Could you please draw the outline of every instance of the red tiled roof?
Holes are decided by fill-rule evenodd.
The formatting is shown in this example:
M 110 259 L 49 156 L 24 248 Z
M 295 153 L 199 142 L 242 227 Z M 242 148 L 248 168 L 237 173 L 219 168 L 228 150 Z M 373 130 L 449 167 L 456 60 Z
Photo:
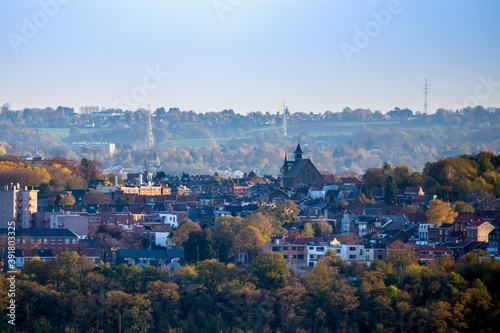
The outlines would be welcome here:
M 450 252 L 451 254 L 451 250 L 446 246 L 419 246 L 418 248 L 420 252 L 431 252 L 429 251 L 436 252 Z
M 357 184 L 362 183 L 362 180 L 358 177 L 346 177 L 348 178 L 344 178 L 343 181 L 344 184 Z
M 455 222 L 465 223 L 478 221 L 482 221 L 482 220 L 477 214 L 473 213 L 468 213 L 462 212 L 464 213 L 458 213 L 457 217 L 455 218 Z
M 327 182 L 333 182 L 334 180 L 334 178 L 332 174 L 326 174 L 322 175 L 324 176 L 324 181 Z

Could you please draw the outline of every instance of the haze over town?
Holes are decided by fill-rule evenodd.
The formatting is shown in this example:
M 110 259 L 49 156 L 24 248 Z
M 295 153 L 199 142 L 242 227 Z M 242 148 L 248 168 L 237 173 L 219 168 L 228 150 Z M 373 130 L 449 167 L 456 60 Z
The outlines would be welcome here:
M 496 332 L 500 321 L 500 41 L 499 1 L 430 1 L 390 0 L 381 1 L 299 0 L 146 0 L 40 0 L 0 2 L 0 315 L 0 332 L 48 332 L 267 333 Z
M 194 0 L 190 1 L 86 1 L 7 1 L 0 4 L 1 64 L 0 100 L 11 103 L 14 108 L 67 106 L 76 109 L 89 104 L 112 109 L 121 98 L 141 85 L 151 69 L 165 74 L 156 85 L 151 81 L 145 94 L 137 93 L 136 107 L 172 107 L 199 112 L 233 109 L 236 113 L 245 114 L 251 111 L 276 112 L 285 100 L 293 112 L 339 112 L 345 107 L 378 109 L 384 113 L 397 107 L 423 111 L 422 87 L 426 77 L 431 85 L 430 113 L 440 108 L 453 110 L 474 105 L 496 106 L 500 104 L 499 28 L 496 15 L 500 10 L 498 1 L 410 1 L 400 0 L 360 2 L 321 0 L 313 4 L 297 0 L 265 1 Z M 488 89 L 477 92 L 486 80 Z

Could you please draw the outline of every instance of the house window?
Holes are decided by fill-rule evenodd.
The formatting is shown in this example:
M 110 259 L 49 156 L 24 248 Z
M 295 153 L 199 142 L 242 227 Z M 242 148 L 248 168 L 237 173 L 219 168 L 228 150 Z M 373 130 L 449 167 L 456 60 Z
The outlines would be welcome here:
M 283 251 L 287 251 L 288 249 L 288 247 L 283 247 L 282 249 Z
M 69 238 L 66 238 L 65 240 L 65 244 L 69 244 Z
M 296 251 L 297 248 L 296 247 L 292 247 L 291 249 L 292 251 Z
M 55 242 L 56 244 L 55 239 L 51 239 L 51 244 L 55 244 Z
M 42 239 L 40 238 L 37 239 L 37 244 L 40 244 L 38 245 L 42 244 Z
M 58 244 L 62 244 L 63 243 L 61 238 L 60 240 L 59 238 L 58 243 Z
M 349 259 L 356 259 L 356 256 L 354 255 L 349 255 Z
M 281 252 L 281 247 L 272 247 L 272 251 L 275 252 Z
M 283 255 L 284 260 L 285 259 L 288 259 L 288 255 Z
M 44 238 L 43 242 L 44 244 L 48 244 L 48 239 L 46 238 Z
M 72 239 L 72 244 L 76 244 L 76 239 Z
M 349 247 L 349 251 L 356 251 L 356 247 Z

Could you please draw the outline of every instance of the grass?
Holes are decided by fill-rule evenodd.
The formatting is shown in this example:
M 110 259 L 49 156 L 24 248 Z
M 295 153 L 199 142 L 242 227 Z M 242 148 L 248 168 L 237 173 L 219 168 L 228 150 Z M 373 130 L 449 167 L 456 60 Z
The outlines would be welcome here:
M 169 139 L 168 144 L 173 145 L 179 147 L 192 146 L 196 148 L 199 148 L 204 146 L 205 142 L 210 139 L 204 138 L 202 139 L 188 139 L 170 140 Z M 235 139 L 242 139 L 240 138 L 213 138 L 216 142 L 219 145 L 223 145 Z M 158 144 L 161 146 L 166 146 L 166 142 L 162 142 L 164 143 Z
M 376 125 L 397 125 L 401 124 L 401 121 L 393 120 L 390 120 L 386 121 L 365 121 L 367 122 L 359 121 L 351 121 L 331 122 L 322 122 L 318 124 L 320 124 L 326 126 L 356 126 L 363 125 L 367 126 Z
M 37 130 L 42 131 L 46 133 L 59 139 L 63 139 L 69 137 L 69 134 L 70 128 L 34 128 L 34 130 Z M 101 132 L 106 131 L 112 131 L 108 129 L 96 128 L 78 128 L 80 134 L 90 134 L 101 131 Z
M 256 128 L 251 129 L 245 132 L 249 133 L 264 131 L 279 130 L 279 132 L 283 128 L 280 124 L 279 126 L 263 126 Z M 299 127 L 299 125 L 287 125 L 287 128 Z

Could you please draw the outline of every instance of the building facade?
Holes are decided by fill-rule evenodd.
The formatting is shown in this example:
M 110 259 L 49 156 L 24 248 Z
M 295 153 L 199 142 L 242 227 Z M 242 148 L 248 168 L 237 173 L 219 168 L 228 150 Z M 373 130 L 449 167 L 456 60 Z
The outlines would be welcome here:
M 302 185 L 318 185 L 322 187 L 324 183 L 324 176 L 319 172 L 310 159 L 304 159 L 302 150 L 300 144 L 298 144 L 296 150 L 294 151 L 295 157 L 294 161 L 288 161 L 287 156 L 285 156 L 285 160 L 281 170 L 282 179 L 284 187 L 294 187 Z
M 24 187 L 22 190 L 18 185 L 2 186 L 0 192 L 0 228 L 7 228 L 8 222 L 15 221 L 18 228 L 34 228 L 34 221 L 33 213 L 37 212 L 37 207 L 38 191 L 28 187 Z

